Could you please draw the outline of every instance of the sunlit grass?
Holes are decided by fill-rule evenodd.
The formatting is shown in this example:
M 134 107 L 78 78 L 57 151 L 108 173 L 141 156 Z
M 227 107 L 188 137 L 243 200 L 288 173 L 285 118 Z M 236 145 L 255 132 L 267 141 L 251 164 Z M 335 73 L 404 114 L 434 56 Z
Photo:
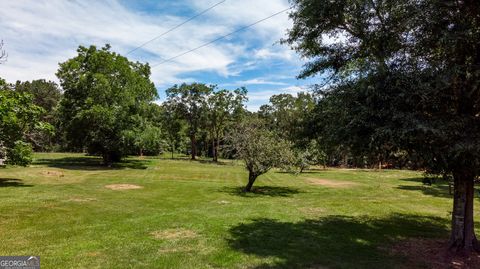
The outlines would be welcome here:
M 420 172 L 391 170 L 382 171 L 337 169 L 311 170 L 298 176 L 274 171 L 259 177 L 254 193 L 244 194 L 239 189 L 246 183 L 247 173 L 239 162 L 227 161 L 217 164 L 206 161 L 191 161 L 180 156 L 171 161 L 168 154 L 159 158 L 131 158 L 111 168 L 101 166 L 99 159 L 76 154 L 37 154 L 35 164 L 28 168 L 10 167 L 0 170 L 0 255 L 41 255 L 42 268 L 310 268 L 390 268 L 403 263 L 402 257 L 392 257 L 387 250 L 395 241 L 412 237 L 447 238 L 452 200 L 443 181 L 433 186 L 422 186 Z M 113 184 L 129 184 L 142 187 L 138 189 L 114 190 L 104 187 Z

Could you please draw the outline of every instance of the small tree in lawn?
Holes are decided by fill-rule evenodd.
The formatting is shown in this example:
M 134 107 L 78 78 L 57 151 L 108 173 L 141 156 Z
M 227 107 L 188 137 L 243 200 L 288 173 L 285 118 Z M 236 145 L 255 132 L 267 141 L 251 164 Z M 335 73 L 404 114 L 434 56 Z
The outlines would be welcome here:
M 230 134 L 229 141 L 233 151 L 235 152 L 235 156 L 245 162 L 245 166 L 249 173 L 248 182 L 244 190 L 246 192 L 250 192 L 257 177 L 267 172 L 272 168 L 281 166 L 286 161 L 291 159 L 292 153 L 290 149 L 290 144 L 286 141 L 275 136 L 274 133 L 266 129 L 264 125 L 264 122 L 258 119 L 251 119 L 240 123 L 238 127 Z

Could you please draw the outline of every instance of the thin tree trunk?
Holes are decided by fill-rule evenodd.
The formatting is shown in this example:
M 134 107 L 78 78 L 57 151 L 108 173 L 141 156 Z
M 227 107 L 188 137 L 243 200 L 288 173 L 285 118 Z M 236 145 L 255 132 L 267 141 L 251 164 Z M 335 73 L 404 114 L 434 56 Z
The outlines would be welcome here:
M 255 181 L 257 177 L 257 175 L 256 175 L 251 172 L 249 172 L 249 178 L 248 183 L 245 188 L 244 191 L 245 192 L 250 192 Z
M 475 235 L 474 228 L 474 178 L 473 174 L 465 173 L 454 173 L 454 200 L 452 216 L 452 229 L 450 241 L 450 248 L 463 254 L 469 254 L 475 250 L 480 251 L 479 245 Z
M 196 139 L 195 135 L 191 135 L 190 137 L 191 143 L 191 159 L 194 160 L 196 159 L 197 152 L 196 145 Z
M 212 138 L 212 149 L 213 161 L 216 162 L 218 161 L 216 147 L 215 138 Z
M 213 160 L 214 162 L 218 162 L 218 152 L 219 144 L 219 140 L 218 138 L 214 138 L 213 141 L 212 146 L 213 144 L 213 150 L 212 148 L 213 156 Z
M 216 138 L 216 142 L 215 151 L 216 161 L 218 161 L 219 151 L 219 149 L 220 141 L 218 137 Z
M 175 148 L 174 144 L 172 144 L 171 153 L 171 158 L 173 161 L 174 157 L 174 152 Z

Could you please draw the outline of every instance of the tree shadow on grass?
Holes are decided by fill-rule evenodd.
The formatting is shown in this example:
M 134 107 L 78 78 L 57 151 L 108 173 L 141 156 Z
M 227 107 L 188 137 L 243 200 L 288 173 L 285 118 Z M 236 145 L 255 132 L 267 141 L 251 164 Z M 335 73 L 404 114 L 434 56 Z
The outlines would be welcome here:
M 289 197 L 293 195 L 302 192 L 298 189 L 289 187 L 269 186 L 261 186 L 259 187 L 253 187 L 251 192 L 244 192 L 244 187 L 224 187 L 221 191 L 229 194 L 243 197 L 254 198 L 263 197 L 267 196 L 268 197 Z
M 432 196 L 437 197 L 447 198 L 451 198 L 454 196 L 451 194 L 449 194 L 449 189 L 448 185 L 444 186 L 445 185 L 430 185 L 432 186 L 425 185 L 427 186 L 421 185 L 417 186 L 407 185 L 401 185 L 397 187 L 397 189 L 413 191 L 421 191 L 423 194 Z
M 396 188 L 403 190 L 420 191 L 426 195 L 435 196 L 433 197 L 452 198 L 453 196 L 453 184 L 450 188 L 449 182 L 444 180 L 440 178 L 436 179 L 431 185 L 423 184 L 423 178 L 406 178 L 401 180 L 405 181 L 414 182 L 418 182 L 418 185 L 401 185 Z M 475 197 L 480 198 L 480 186 L 476 185 L 475 190 Z
M 151 162 L 147 159 L 143 160 L 129 159 L 125 159 L 119 162 L 115 163 L 110 166 L 105 166 L 103 163 L 101 158 L 92 156 L 83 156 L 81 157 L 68 157 L 53 159 L 39 159 L 35 160 L 33 164 L 38 165 L 46 165 L 44 166 L 59 168 L 71 170 L 108 170 L 123 169 L 127 168 L 132 169 L 147 169 L 147 164 Z
M 33 187 L 33 185 L 25 184 L 23 183 L 21 179 L 9 178 L 0 178 L 0 188 L 3 187 Z
M 413 237 L 434 238 L 447 238 L 448 232 L 446 228 L 447 219 L 425 216 L 395 214 L 385 218 L 379 219 L 366 216 L 353 217 L 337 216 L 330 216 L 316 220 L 307 220 L 295 223 L 285 222 L 265 218 L 255 219 L 248 223 L 243 223 L 234 227 L 229 230 L 231 236 L 227 243 L 232 249 L 264 258 L 275 258 L 275 263 L 259 265 L 255 268 L 395 268 L 391 265 L 400 263 L 402 258 L 392 256 L 387 249 L 397 240 Z

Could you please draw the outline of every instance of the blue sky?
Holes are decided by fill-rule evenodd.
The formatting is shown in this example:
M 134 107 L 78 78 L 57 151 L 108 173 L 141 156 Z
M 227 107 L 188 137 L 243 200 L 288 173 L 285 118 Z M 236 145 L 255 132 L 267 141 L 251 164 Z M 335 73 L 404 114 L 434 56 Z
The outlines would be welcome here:
M 110 0 L 100 1 L 88 0 L 76 1 L 56 0 L 4 1 L 0 10 L 0 39 L 4 40 L 4 47 L 8 54 L 8 61 L 0 66 L 0 76 L 10 82 L 43 78 L 57 81 L 55 74 L 59 63 L 74 56 L 78 45 L 93 45 L 102 46 L 106 43 L 111 44 L 113 50 L 124 55 L 131 50 L 196 14 L 221 0 L 200 0 L 156 1 Z M 249 110 L 257 110 L 260 105 L 268 102 L 269 97 L 274 94 L 285 93 L 295 94 L 300 91 L 306 91 L 309 85 L 318 83 L 319 79 L 297 80 L 296 77 L 301 69 L 303 62 L 296 53 L 278 42 L 292 25 L 286 12 L 213 44 L 168 62 L 152 68 L 152 78 L 160 94 L 160 103 L 164 98 L 164 91 L 170 86 L 184 82 L 200 82 L 217 85 L 221 88 L 232 89 L 243 86 L 249 90 L 249 101 L 247 105 Z M 288 0 L 227 0 L 218 6 L 190 22 L 128 55 L 128 59 L 155 64 L 250 24 L 289 7 Z

